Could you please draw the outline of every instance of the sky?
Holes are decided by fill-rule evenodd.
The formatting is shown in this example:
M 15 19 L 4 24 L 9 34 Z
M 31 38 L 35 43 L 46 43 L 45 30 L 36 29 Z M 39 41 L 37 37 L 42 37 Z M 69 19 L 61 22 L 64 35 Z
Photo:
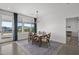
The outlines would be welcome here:
M 12 22 L 4 22 L 6 21 L 2 22 L 2 26 L 5 27 L 12 27 Z

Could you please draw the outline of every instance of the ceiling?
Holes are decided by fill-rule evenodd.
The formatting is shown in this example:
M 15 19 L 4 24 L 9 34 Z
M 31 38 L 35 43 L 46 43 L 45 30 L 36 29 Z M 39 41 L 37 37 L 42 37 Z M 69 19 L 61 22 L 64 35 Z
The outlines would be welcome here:
M 36 16 L 36 12 L 38 9 L 39 13 L 38 11 L 39 14 L 43 14 L 47 12 L 46 10 L 45 12 L 46 8 L 50 9 L 49 8 L 48 6 L 53 4 L 38 4 L 34 3 L 36 4 L 32 3 L 0 3 L 0 8 L 6 10 L 14 12 L 21 13 L 25 15 L 32 16 Z
M 47 14 L 50 14 L 51 15 L 52 13 L 57 13 L 59 11 L 60 12 L 61 11 L 61 12 L 64 12 L 64 11 L 70 11 L 68 10 L 70 8 L 71 9 L 71 8 L 75 8 L 75 9 L 79 10 L 79 4 L 69 4 L 69 3 L 67 4 L 66 2 L 65 4 L 59 4 L 60 3 L 56 4 L 56 3 L 0 3 L 0 7 L 1 9 L 8 10 L 8 11 L 17 12 L 17 13 L 21 13 L 25 15 L 32 16 L 35 17 L 36 16 L 36 10 L 38 10 L 38 14 L 39 16 L 47 15 Z M 67 10 L 66 10 L 67 9 Z M 62 11 L 63 10 L 63 11 Z

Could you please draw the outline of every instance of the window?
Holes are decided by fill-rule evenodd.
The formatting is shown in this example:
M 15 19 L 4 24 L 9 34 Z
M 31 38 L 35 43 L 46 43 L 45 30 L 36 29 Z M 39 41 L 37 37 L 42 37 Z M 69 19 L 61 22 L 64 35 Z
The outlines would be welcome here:
M 12 22 L 8 22 L 4 21 L 2 23 L 2 32 L 5 33 L 11 33 L 12 31 Z
M 34 25 L 30 23 L 24 23 L 24 32 L 30 32 L 30 31 L 34 32 Z
M 31 24 L 29 24 L 25 23 L 24 26 L 24 32 L 28 32 L 31 31 Z
M 34 24 L 31 24 L 31 27 L 33 33 L 34 31 Z
M 18 23 L 18 28 L 17 26 L 18 32 L 22 32 L 22 23 Z

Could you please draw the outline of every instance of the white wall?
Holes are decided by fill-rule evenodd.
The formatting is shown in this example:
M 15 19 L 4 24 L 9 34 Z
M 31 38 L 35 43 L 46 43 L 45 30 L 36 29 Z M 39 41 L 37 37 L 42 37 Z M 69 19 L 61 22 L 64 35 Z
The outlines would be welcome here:
M 63 43 L 67 42 L 66 41 L 65 30 L 66 32 L 65 27 L 65 17 L 59 17 L 61 16 L 57 14 L 58 15 L 56 16 L 53 15 L 57 15 L 55 14 L 52 13 L 50 16 L 50 14 L 46 16 L 45 15 L 42 19 L 41 17 L 40 20 L 38 24 L 37 23 L 38 27 L 38 31 L 42 31 L 51 32 L 52 33 L 51 38 L 51 40 Z
M 78 5 L 73 4 L 75 5 L 70 4 L 72 5 L 58 4 L 57 5 L 50 7 L 50 11 L 52 11 L 52 14 L 51 12 L 47 11 L 48 12 L 49 12 L 46 16 L 46 14 L 41 17 L 43 18 L 39 17 L 38 30 L 39 32 L 40 30 L 43 31 L 52 32 L 52 40 L 63 43 L 66 43 L 66 31 L 65 33 L 66 29 L 66 18 L 67 18 L 71 17 L 69 18 L 79 16 L 79 12 L 78 9 L 79 11 Z M 47 9 L 48 9 L 48 8 L 47 7 Z
M 65 22 L 66 18 L 72 17 L 76 17 L 79 16 L 79 4 L 54 4 L 56 3 L 52 4 L 40 4 L 36 3 L 38 4 L 0 4 L 0 8 L 8 10 L 8 6 L 9 7 L 9 11 L 12 11 L 25 14 L 25 15 L 34 16 L 35 12 L 35 10 L 38 10 L 39 12 L 39 17 L 38 28 L 38 32 L 39 30 L 43 31 L 52 32 L 52 40 L 63 43 L 66 43 L 66 34 L 65 36 L 66 32 L 65 34 L 66 28 L 65 29 L 66 24 L 66 20 Z

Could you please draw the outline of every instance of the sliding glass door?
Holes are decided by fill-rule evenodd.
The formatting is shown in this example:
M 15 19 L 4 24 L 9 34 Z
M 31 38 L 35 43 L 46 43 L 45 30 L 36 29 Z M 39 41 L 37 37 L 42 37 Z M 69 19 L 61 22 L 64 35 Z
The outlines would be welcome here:
M 0 11 L 0 43 L 10 41 L 14 40 L 13 39 L 13 14 L 8 12 L 2 11 Z
M 0 10 L 0 43 L 10 41 L 14 40 L 13 39 L 13 36 L 15 35 L 13 35 L 15 31 L 14 26 L 14 14 L 10 12 L 2 10 Z M 18 39 L 17 40 L 27 39 L 28 37 L 28 33 L 30 32 L 34 32 L 34 18 L 32 17 L 27 16 L 19 14 L 16 16 L 18 17 L 17 20 L 18 20 L 17 25 L 17 33 Z
M 23 29 L 23 38 L 26 39 L 28 38 L 28 34 L 29 32 L 33 32 L 33 28 L 34 28 L 32 23 L 22 23 L 24 24 Z
M 27 39 L 28 37 L 28 33 L 30 32 L 34 32 L 34 27 L 33 18 L 27 16 L 19 15 L 18 16 L 18 40 Z

